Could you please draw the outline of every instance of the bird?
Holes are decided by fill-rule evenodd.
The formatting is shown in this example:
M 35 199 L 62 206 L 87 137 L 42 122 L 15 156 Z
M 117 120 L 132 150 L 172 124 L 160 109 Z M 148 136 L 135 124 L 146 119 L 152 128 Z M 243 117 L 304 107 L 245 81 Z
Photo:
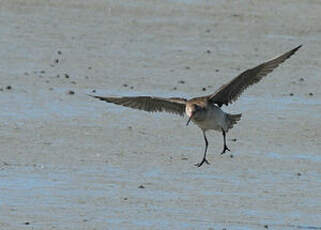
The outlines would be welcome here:
M 242 114 L 232 114 L 224 112 L 221 107 L 224 105 L 227 106 L 235 102 L 244 91 L 248 87 L 257 83 L 270 73 L 282 63 L 293 55 L 303 45 L 300 45 L 295 48 L 279 56 L 254 67 L 246 70 L 227 83 L 224 84 L 213 93 L 205 96 L 196 97 L 189 99 L 178 97 L 169 97 L 169 98 L 150 96 L 139 96 L 107 97 L 92 95 L 88 95 L 105 102 L 132 108 L 149 112 L 166 112 L 183 116 L 185 113 L 188 117 L 186 125 L 187 127 L 191 121 L 201 129 L 205 143 L 205 147 L 202 160 L 198 163 L 194 165 L 200 167 L 205 163 L 209 165 L 210 164 L 206 157 L 207 156 L 208 142 L 206 132 L 210 130 L 214 130 L 222 133 L 223 137 L 223 149 L 221 154 L 231 150 L 227 147 L 226 140 L 226 134 L 241 118 Z

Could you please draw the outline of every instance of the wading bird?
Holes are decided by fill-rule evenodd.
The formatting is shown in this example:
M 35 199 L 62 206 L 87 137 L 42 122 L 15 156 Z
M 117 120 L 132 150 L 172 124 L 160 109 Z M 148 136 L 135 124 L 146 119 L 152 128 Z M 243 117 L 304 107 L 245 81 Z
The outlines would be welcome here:
M 199 167 L 203 165 L 204 162 L 209 164 L 206 156 L 208 145 L 208 141 L 206 135 L 206 131 L 211 130 L 222 132 L 224 145 L 221 154 L 223 154 L 227 151 L 230 151 L 226 144 L 226 134 L 240 119 L 242 114 L 231 114 L 224 112 L 221 108 L 222 105 L 228 105 L 236 101 L 243 91 L 250 86 L 258 82 L 295 53 L 301 46 L 301 45 L 278 57 L 263 63 L 253 68 L 246 70 L 226 84 L 222 85 L 216 92 L 206 96 L 197 97 L 190 99 L 171 97 L 173 98 L 167 98 L 147 96 L 123 97 L 106 97 L 89 95 L 106 102 L 124 106 L 149 112 L 167 112 L 177 114 L 182 116 L 186 113 L 188 117 L 187 126 L 192 120 L 202 131 L 205 143 L 205 148 L 202 161 L 194 165 Z

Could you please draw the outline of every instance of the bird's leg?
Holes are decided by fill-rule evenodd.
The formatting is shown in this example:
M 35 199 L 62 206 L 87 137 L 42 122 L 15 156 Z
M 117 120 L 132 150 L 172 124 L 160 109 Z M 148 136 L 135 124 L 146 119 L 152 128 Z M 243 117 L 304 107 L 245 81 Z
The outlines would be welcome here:
M 226 134 L 224 130 L 222 129 L 223 138 L 224 142 L 224 147 L 222 153 L 221 151 L 221 155 L 225 153 L 227 149 L 228 152 L 229 151 L 231 150 L 227 147 L 226 142 Z
M 207 164 L 211 164 L 207 161 L 206 156 L 208 145 L 208 141 L 206 136 L 205 131 L 203 131 L 203 135 L 205 142 L 205 149 L 202 161 L 199 163 L 195 164 L 195 166 L 200 167 L 202 166 L 204 162 Z

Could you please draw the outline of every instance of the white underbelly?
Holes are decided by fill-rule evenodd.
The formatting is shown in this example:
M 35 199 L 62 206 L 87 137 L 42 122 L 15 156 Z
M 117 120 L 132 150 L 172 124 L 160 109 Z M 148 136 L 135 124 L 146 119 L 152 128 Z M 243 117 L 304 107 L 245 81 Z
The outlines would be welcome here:
M 204 130 L 211 130 L 209 129 L 220 131 L 223 129 L 226 130 L 226 117 L 224 112 L 219 108 L 215 106 L 213 106 L 204 116 L 199 118 L 200 119 L 193 119 L 193 123 L 194 123 Z

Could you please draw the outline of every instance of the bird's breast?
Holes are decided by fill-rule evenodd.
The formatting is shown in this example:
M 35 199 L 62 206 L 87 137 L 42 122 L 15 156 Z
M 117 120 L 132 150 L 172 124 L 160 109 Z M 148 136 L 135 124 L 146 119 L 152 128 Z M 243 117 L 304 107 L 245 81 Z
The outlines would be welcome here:
M 214 106 L 210 106 L 204 111 L 203 111 L 196 116 L 195 115 L 192 119 L 192 121 L 202 129 L 206 130 L 210 129 L 219 130 L 224 126 L 225 118 L 225 114 L 220 108 L 213 105 Z

